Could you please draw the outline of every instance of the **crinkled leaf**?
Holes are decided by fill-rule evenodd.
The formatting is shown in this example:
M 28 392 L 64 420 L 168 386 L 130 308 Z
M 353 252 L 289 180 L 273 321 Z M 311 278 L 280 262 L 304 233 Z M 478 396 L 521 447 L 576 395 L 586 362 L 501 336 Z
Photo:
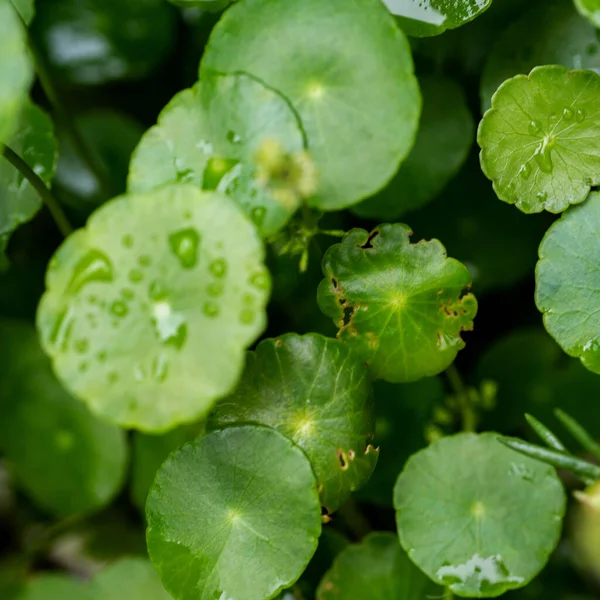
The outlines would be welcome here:
M 600 314 L 597 309 L 600 298 L 600 249 L 597 243 L 597 232 L 600 225 L 600 193 L 593 192 L 585 203 L 569 210 L 553 224 L 542 241 L 539 251 L 539 260 L 536 271 L 536 305 L 544 316 L 544 325 L 550 334 L 570 356 L 578 357 L 586 368 L 600 375 Z
M 315 480 L 309 461 L 299 448 L 275 430 L 249 425 L 212 432 L 172 454 L 160 469 L 147 501 L 148 532 L 147 537 L 149 553 L 167 589 L 179 600 L 196 600 L 200 598 L 242 598 L 246 600 L 262 600 L 273 597 L 296 581 L 313 555 L 321 529 L 320 504 Z
M 145 134 L 132 159 L 128 184 L 130 191 L 147 191 L 170 182 L 185 181 L 205 189 L 216 189 L 231 196 L 252 219 L 265 237 L 274 234 L 286 223 L 298 207 L 302 197 L 301 190 L 305 187 L 312 188 L 315 176 L 304 152 L 304 142 L 297 118 L 285 98 L 247 75 L 220 76 L 210 73 L 192 88 L 177 94 L 160 114 L 157 125 Z M 269 163 L 281 159 L 280 167 Z M 276 155 L 264 157 L 260 155 L 270 152 Z M 282 168 L 292 173 L 279 173 Z
M 45 183 L 49 186 L 55 171 L 58 154 L 58 149 L 54 134 L 53 124 L 47 114 L 35 105 L 27 103 L 22 112 L 19 126 L 15 133 L 6 140 L 6 145 L 21 157 Z M 28 181 L 15 167 L 4 158 L 0 158 L 0 238 L 8 239 L 9 235 L 20 225 L 32 219 L 43 204 L 40 197 Z
M 397 536 L 391 533 L 376 533 L 368 534 L 359 544 L 349 545 L 336 559 L 332 567 L 326 574 L 320 584 L 317 594 L 317 600 L 366 600 L 420 600 L 439 597 L 441 590 L 429 580 L 427 576 L 411 562 L 399 544 Z
M 210 68 L 222 72 L 246 72 L 256 76 L 286 97 L 297 111 L 305 131 L 311 156 L 315 160 L 319 181 L 318 193 L 310 203 L 325 210 L 335 210 L 352 205 L 378 191 L 392 176 L 411 148 L 417 128 L 420 106 L 419 93 L 407 40 L 379 0 L 327 0 L 305 0 L 301 2 L 273 2 L 269 0 L 243 0 L 231 5 L 213 31 L 201 65 L 201 78 Z
M 102 206 L 91 216 L 85 229 L 78 230 L 60 246 L 50 263 L 47 274 L 47 289 L 38 308 L 37 322 L 44 348 L 52 358 L 55 371 L 66 387 L 89 405 L 94 412 L 117 424 L 158 433 L 202 417 L 217 399 L 231 392 L 243 368 L 244 349 L 254 341 L 265 325 L 265 306 L 269 293 L 270 277 L 263 263 L 264 248 L 254 228 L 229 198 L 213 192 L 203 192 L 191 185 L 178 184 L 143 194 L 122 196 Z
M 170 5 L 162 0 L 130 0 L 123 2 L 116 0 L 54 0 L 50 2 L 39 2 L 32 26 L 32 33 L 57 74 L 66 81 L 76 84 L 96 85 L 126 79 L 141 78 L 150 73 L 165 61 L 175 40 L 176 30 L 176 13 Z
M 542 570 L 559 539 L 566 501 L 562 485 L 552 467 L 514 452 L 501 444 L 493 432 L 480 435 L 464 433 L 443 438 L 411 457 L 398 479 L 394 494 L 397 525 L 401 543 L 415 564 L 436 582 L 447 586 L 458 595 L 470 597 L 496 597 L 508 590 L 523 587 Z
M 16 129 L 21 111 L 24 105 L 33 77 L 33 70 L 28 54 L 26 43 L 26 35 L 20 18 L 10 0 L 0 0 L 0 142 L 9 139 Z
M 320 491 L 322 504 L 332 513 L 348 498 L 350 492 L 363 486 L 375 468 L 378 453 L 369 443 L 374 433 L 374 420 L 370 380 L 365 366 L 349 347 L 341 342 L 315 334 L 302 335 L 288 334 L 261 342 L 255 352 L 248 353 L 245 372 L 233 395 L 218 403 L 211 416 L 211 425 L 217 427 L 234 423 L 256 423 L 272 427 L 288 437 L 303 449 L 313 466 Z
M 41 350 L 34 327 L 16 321 L 0 323 L 0 374 L 0 448 L 12 467 L 17 483 L 43 509 L 60 516 L 91 512 L 109 503 L 120 489 L 124 481 L 127 464 L 127 446 L 124 432 L 95 418 L 84 405 L 70 396 L 61 386 L 52 373 L 48 359 Z
M 449 29 L 454 29 L 472 20 L 489 8 L 493 0 L 383 0 L 391 12 L 398 17 L 398 21 L 403 30 L 410 36 L 423 37 L 438 35 Z
M 541 2 L 511 24 L 497 39 L 482 73 L 481 82 L 481 99 L 483 110 L 490 108 L 492 95 L 504 81 L 516 75 L 529 73 L 536 65 L 562 65 L 571 69 L 587 69 L 600 71 L 600 42 L 595 28 L 578 14 L 570 0 L 557 2 Z M 494 6 L 503 4 L 497 1 Z
M 594 27 L 599 28 L 600 26 L 600 0 L 574 0 L 575 5 L 580 14 L 586 18 Z
M 353 207 L 353 211 L 359 216 L 373 219 L 394 221 L 406 213 L 425 205 L 435 197 L 458 170 L 465 160 L 471 145 L 474 131 L 473 118 L 468 108 L 462 88 L 452 80 L 441 77 L 424 77 L 420 82 L 423 99 L 423 110 L 416 140 L 411 152 L 393 179 L 381 192 Z
M 561 212 L 570 205 L 582 202 L 587 196 L 591 187 L 600 183 L 600 76 L 594 72 L 582 70 L 570 71 L 561 65 L 535 67 L 528 76 L 519 75 L 503 83 L 492 98 L 492 108 L 485 114 L 478 131 L 478 142 L 481 148 L 481 165 L 483 171 L 493 184 L 499 198 L 526 213 L 533 213 L 545 210 L 554 213 Z
M 461 331 L 471 330 L 478 303 L 473 295 L 465 292 L 471 281 L 468 269 L 456 260 L 447 257 L 444 246 L 437 240 L 409 244 L 410 228 L 402 224 L 382 224 L 369 233 L 361 229 L 353 229 L 345 235 L 341 243 L 332 245 L 325 254 L 322 267 L 325 276 L 318 288 L 318 300 L 322 311 L 334 319 L 339 329 L 338 338 L 351 346 L 368 363 L 373 376 L 392 382 L 408 382 L 439 373 L 451 364 L 464 343 L 460 336 Z

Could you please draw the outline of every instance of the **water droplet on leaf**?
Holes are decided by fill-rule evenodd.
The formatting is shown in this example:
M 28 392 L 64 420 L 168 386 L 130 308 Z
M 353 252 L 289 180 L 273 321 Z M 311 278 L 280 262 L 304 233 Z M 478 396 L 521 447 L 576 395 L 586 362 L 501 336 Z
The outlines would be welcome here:
M 200 241 L 200 236 L 196 230 L 192 228 L 187 228 L 174 233 L 169 236 L 169 244 L 171 249 L 184 269 L 191 269 L 197 264 L 198 256 L 198 249 Z
M 216 277 L 221 278 L 225 276 L 227 272 L 227 263 L 225 259 L 220 258 L 215 260 L 210 263 L 209 268 L 210 272 Z
M 166 300 L 155 304 L 153 308 L 153 316 L 152 320 L 158 340 L 165 345 L 171 345 L 180 350 L 183 346 L 187 338 L 187 324 L 185 319 L 182 314 L 172 310 L 171 306 Z
M 123 317 L 127 315 L 129 311 L 127 306 L 124 302 L 116 300 L 112 303 L 110 307 L 110 312 L 115 315 L 119 317 Z
M 108 283 L 113 281 L 114 277 L 112 265 L 107 255 L 98 250 L 93 249 L 87 252 L 78 262 L 75 267 L 70 281 L 66 290 L 66 294 L 76 294 L 86 285 L 94 282 L 101 283 Z
M 574 115 L 574 111 L 570 108 L 569 109 L 568 107 L 563 109 L 563 118 L 567 121 L 569 121 L 573 119 Z
M 212 302 L 206 302 L 203 306 L 203 311 L 205 315 L 211 318 L 217 317 L 219 313 L 219 309 L 218 305 Z

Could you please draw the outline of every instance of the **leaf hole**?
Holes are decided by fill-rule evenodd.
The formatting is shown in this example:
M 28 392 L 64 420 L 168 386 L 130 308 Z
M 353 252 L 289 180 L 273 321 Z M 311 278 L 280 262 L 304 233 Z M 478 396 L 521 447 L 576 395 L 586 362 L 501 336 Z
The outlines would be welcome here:
M 344 326 L 348 326 L 351 322 L 354 315 L 356 311 L 357 307 L 350 306 L 346 306 L 345 308 L 344 306 L 343 324 Z
M 362 249 L 370 249 L 374 248 L 373 241 L 379 234 L 379 230 L 374 230 L 369 236 L 365 243 L 361 246 L 358 246 Z
M 349 467 L 348 458 L 346 454 L 341 449 L 337 449 L 336 453 L 339 461 L 341 470 L 346 471 Z

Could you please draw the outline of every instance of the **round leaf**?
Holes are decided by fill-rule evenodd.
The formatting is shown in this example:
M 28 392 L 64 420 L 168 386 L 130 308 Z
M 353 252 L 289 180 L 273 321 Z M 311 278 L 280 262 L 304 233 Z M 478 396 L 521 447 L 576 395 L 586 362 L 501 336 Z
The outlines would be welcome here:
M 448 587 L 458 595 L 470 597 L 496 597 L 508 590 L 523 587 L 541 571 L 559 540 L 566 501 L 562 485 L 552 467 L 519 454 L 502 445 L 493 433 L 479 435 L 466 433 L 443 438 L 411 457 L 398 479 L 394 493 L 397 525 L 401 543 L 413 561 L 433 580 Z
M 308 460 L 302 451 L 289 440 L 273 429 L 244 425 L 213 432 L 173 453 L 160 469 L 147 501 L 148 532 L 147 537 L 149 553 L 167 589 L 179 600 L 196 600 L 200 598 L 242 598 L 246 600 L 262 600 L 273 597 L 296 581 L 308 563 L 316 548 L 321 529 L 320 505 L 314 476 Z
M 586 18 L 594 27 L 599 28 L 600 26 L 600 0 L 574 0 L 575 5 L 580 14 Z
M 54 0 L 50 2 L 39 2 L 32 26 L 32 33 L 57 74 L 70 83 L 96 85 L 119 80 L 144 77 L 160 65 L 167 57 L 176 36 L 176 14 L 170 5 L 162 0 L 130 0 L 123 2 L 116 0 Z
M 458 170 L 465 160 L 472 142 L 474 124 L 461 87 L 451 80 L 440 77 L 425 77 L 420 81 L 423 98 L 423 110 L 416 141 L 409 155 L 392 181 L 378 194 L 353 207 L 353 212 L 361 217 L 394 221 L 406 213 L 425 205 L 435 197 Z
M 600 225 L 600 193 L 593 192 L 585 203 L 566 212 L 561 219 L 554 223 L 542 241 L 539 251 L 539 260 L 536 271 L 536 305 L 544 315 L 544 325 L 550 334 L 570 356 L 579 357 L 584 366 L 596 373 L 600 373 L 600 317 L 598 311 L 598 303 L 600 299 L 600 250 L 597 243 L 597 229 Z
M 493 0 L 383 0 L 393 14 L 397 15 L 400 26 L 409 36 L 422 37 L 438 35 L 449 29 L 454 29 L 472 20 L 489 8 Z
M 221 72 L 246 72 L 256 76 L 286 97 L 298 113 L 307 137 L 309 152 L 315 162 L 319 178 L 318 195 L 310 201 L 322 210 L 336 210 L 352 205 L 376 192 L 390 179 L 411 148 L 417 128 L 420 106 L 419 93 L 407 40 L 379 0 L 328 0 L 305 0 L 301 2 L 273 2 L 269 0 L 243 0 L 232 5 L 223 16 L 213 31 L 201 65 L 201 76 L 211 69 Z
M 86 227 L 67 238 L 52 259 L 47 272 L 47 290 L 39 304 L 37 322 L 44 347 L 53 360 L 54 369 L 67 388 L 105 418 L 120 425 L 159 433 L 182 423 L 200 419 L 216 400 L 232 391 L 243 368 L 244 350 L 265 327 L 265 308 L 270 286 L 269 275 L 263 264 L 264 249 L 253 226 L 227 197 L 211 192 L 201 192 L 195 186 L 179 184 L 143 194 L 122 196 L 104 205 L 91 216 Z
M 446 257 L 445 249 L 438 240 L 409 244 L 410 229 L 404 224 L 383 224 L 369 233 L 361 229 L 353 229 L 345 235 L 341 243 L 332 245 L 325 254 L 322 267 L 325 278 L 318 287 L 318 300 L 322 311 L 334 319 L 339 329 L 338 338 L 351 346 L 369 365 L 373 377 L 393 382 L 408 382 L 439 373 L 450 365 L 464 344 L 459 333 L 472 328 L 477 306 L 475 296 L 464 292 L 470 285 L 469 270 L 456 260 Z
M 596 109 L 600 98 L 600 76 L 590 71 L 568 71 L 565 67 L 553 65 L 533 68 L 529 76 L 519 75 L 503 83 L 492 98 L 492 108 L 485 114 L 478 131 L 478 142 L 481 148 L 481 167 L 487 177 L 493 181 L 494 188 L 499 198 L 527 213 L 535 213 L 544 210 L 554 213 L 561 212 L 571 204 L 580 203 L 586 198 L 592 186 L 600 183 L 600 130 L 600 112 Z
M 58 155 L 58 150 L 54 135 L 53 124 L 45 112 L 31 103 L 27 103 L 21 115 L 20 125 L 16 132 L 6 140 L 6 144 L 25 161 L 48 187 L 53 177 Z M 0 238 L 6 239 L 19 225 L 32 219 L 41 207 L 42 203 L 39 195 L 19 171 L 3 158 L 0 162 Z
M 20 112 L 26 99 L 28 91 L 33 79 L 33 71 L 27 51 L 25 32 L 20 18 L 10 0 L 0 0 L 0 142 L 7 140 L 14 132 L 18 122 Z
M 108 504 L 120 489 L 124 481 L 127 464 L 127 446 L 124 432 L 95 418 L 84 405 L 71 397 L 61 386 L 52 373 L 48 359 L 41 350 L 34 328 L 24 323 L 3 321 L 0 325 L 0 399 L 0 449 L 11 464 L 17 482 L 40 507 L 56 515 L 63 516 L 91 512 Z
M 270 236 L 283 227 L 298 207 L 301 197 L 294 192 L 284 178 L 273 181 L 259 161 L 259 156 L 269 144 L 275 144 L 283 155 L 295 156 L 301 169 L 304 144 L 302 133 L 296 116 L 284 98 L 247 75 L 211 76 L 205 77 L 192 88 L 177 94 L 160 114 L 157 125 L 145 134 L 132 159 L 128 184 L 130 191 L 138 192 L 150 190 L 170 182 L 185 181 L 206 189 L 216 189 L 231 196 L 253 220 L 263 235 Z M 303 172 L 297 176 L 303 179 L 314 177 L 311 172 Z
M 359 543 L 346 547 L 336 559 L 332 567 L 326 574 L 320 584 L 317 594 L 317 600 L 363 600 L 367 598 L 371 600 L 421 600 L 425 598 L 439 598 L 441 591 L 408 558 L 400 546 L 396 535 L 389 533 L 371 533 Z
M 559 2 L 542 2 L 517 19 L 498 37 L 483 71 L 481 81 L 481 100 L 484 111 L 490 107 L 492 95 L 504 81 L 518 74 L 527 74 L 537 65 L 562 65 L 571 69 L 587 69 L 600 71 L 600 41 L 593 26 L 579 16 L 571 1 Z M 503 3 L 495 2 L 494 7 Z
M 331 512 L 338 508 L 352 492 L 365 484 L 376 465 L 378 453 L 368 443 L 374 433 L 374 420 L 370 380 L 365 366 L 344 343 L 315 334 L 304 335 L 289 334 L 261 342 L 255 352 L 248 353 L 245 372 L 233 395 L 217 404 L 211 418 L 213 427 L 237 423 L 255 423 L 273 427 L 292 440 L 303 450 L 313 465 L 320 491 L 322 504 Z

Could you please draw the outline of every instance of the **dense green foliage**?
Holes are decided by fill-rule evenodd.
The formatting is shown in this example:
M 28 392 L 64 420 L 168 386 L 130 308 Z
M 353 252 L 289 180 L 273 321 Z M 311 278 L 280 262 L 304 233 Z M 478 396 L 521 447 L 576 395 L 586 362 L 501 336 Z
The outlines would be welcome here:
M 504 596 L 512 600 L 592 600 L 600 595 L 600 240 L 600 2 L 594 0 L 6 0 L 0 0 L 0 600 L 414 600 Z

